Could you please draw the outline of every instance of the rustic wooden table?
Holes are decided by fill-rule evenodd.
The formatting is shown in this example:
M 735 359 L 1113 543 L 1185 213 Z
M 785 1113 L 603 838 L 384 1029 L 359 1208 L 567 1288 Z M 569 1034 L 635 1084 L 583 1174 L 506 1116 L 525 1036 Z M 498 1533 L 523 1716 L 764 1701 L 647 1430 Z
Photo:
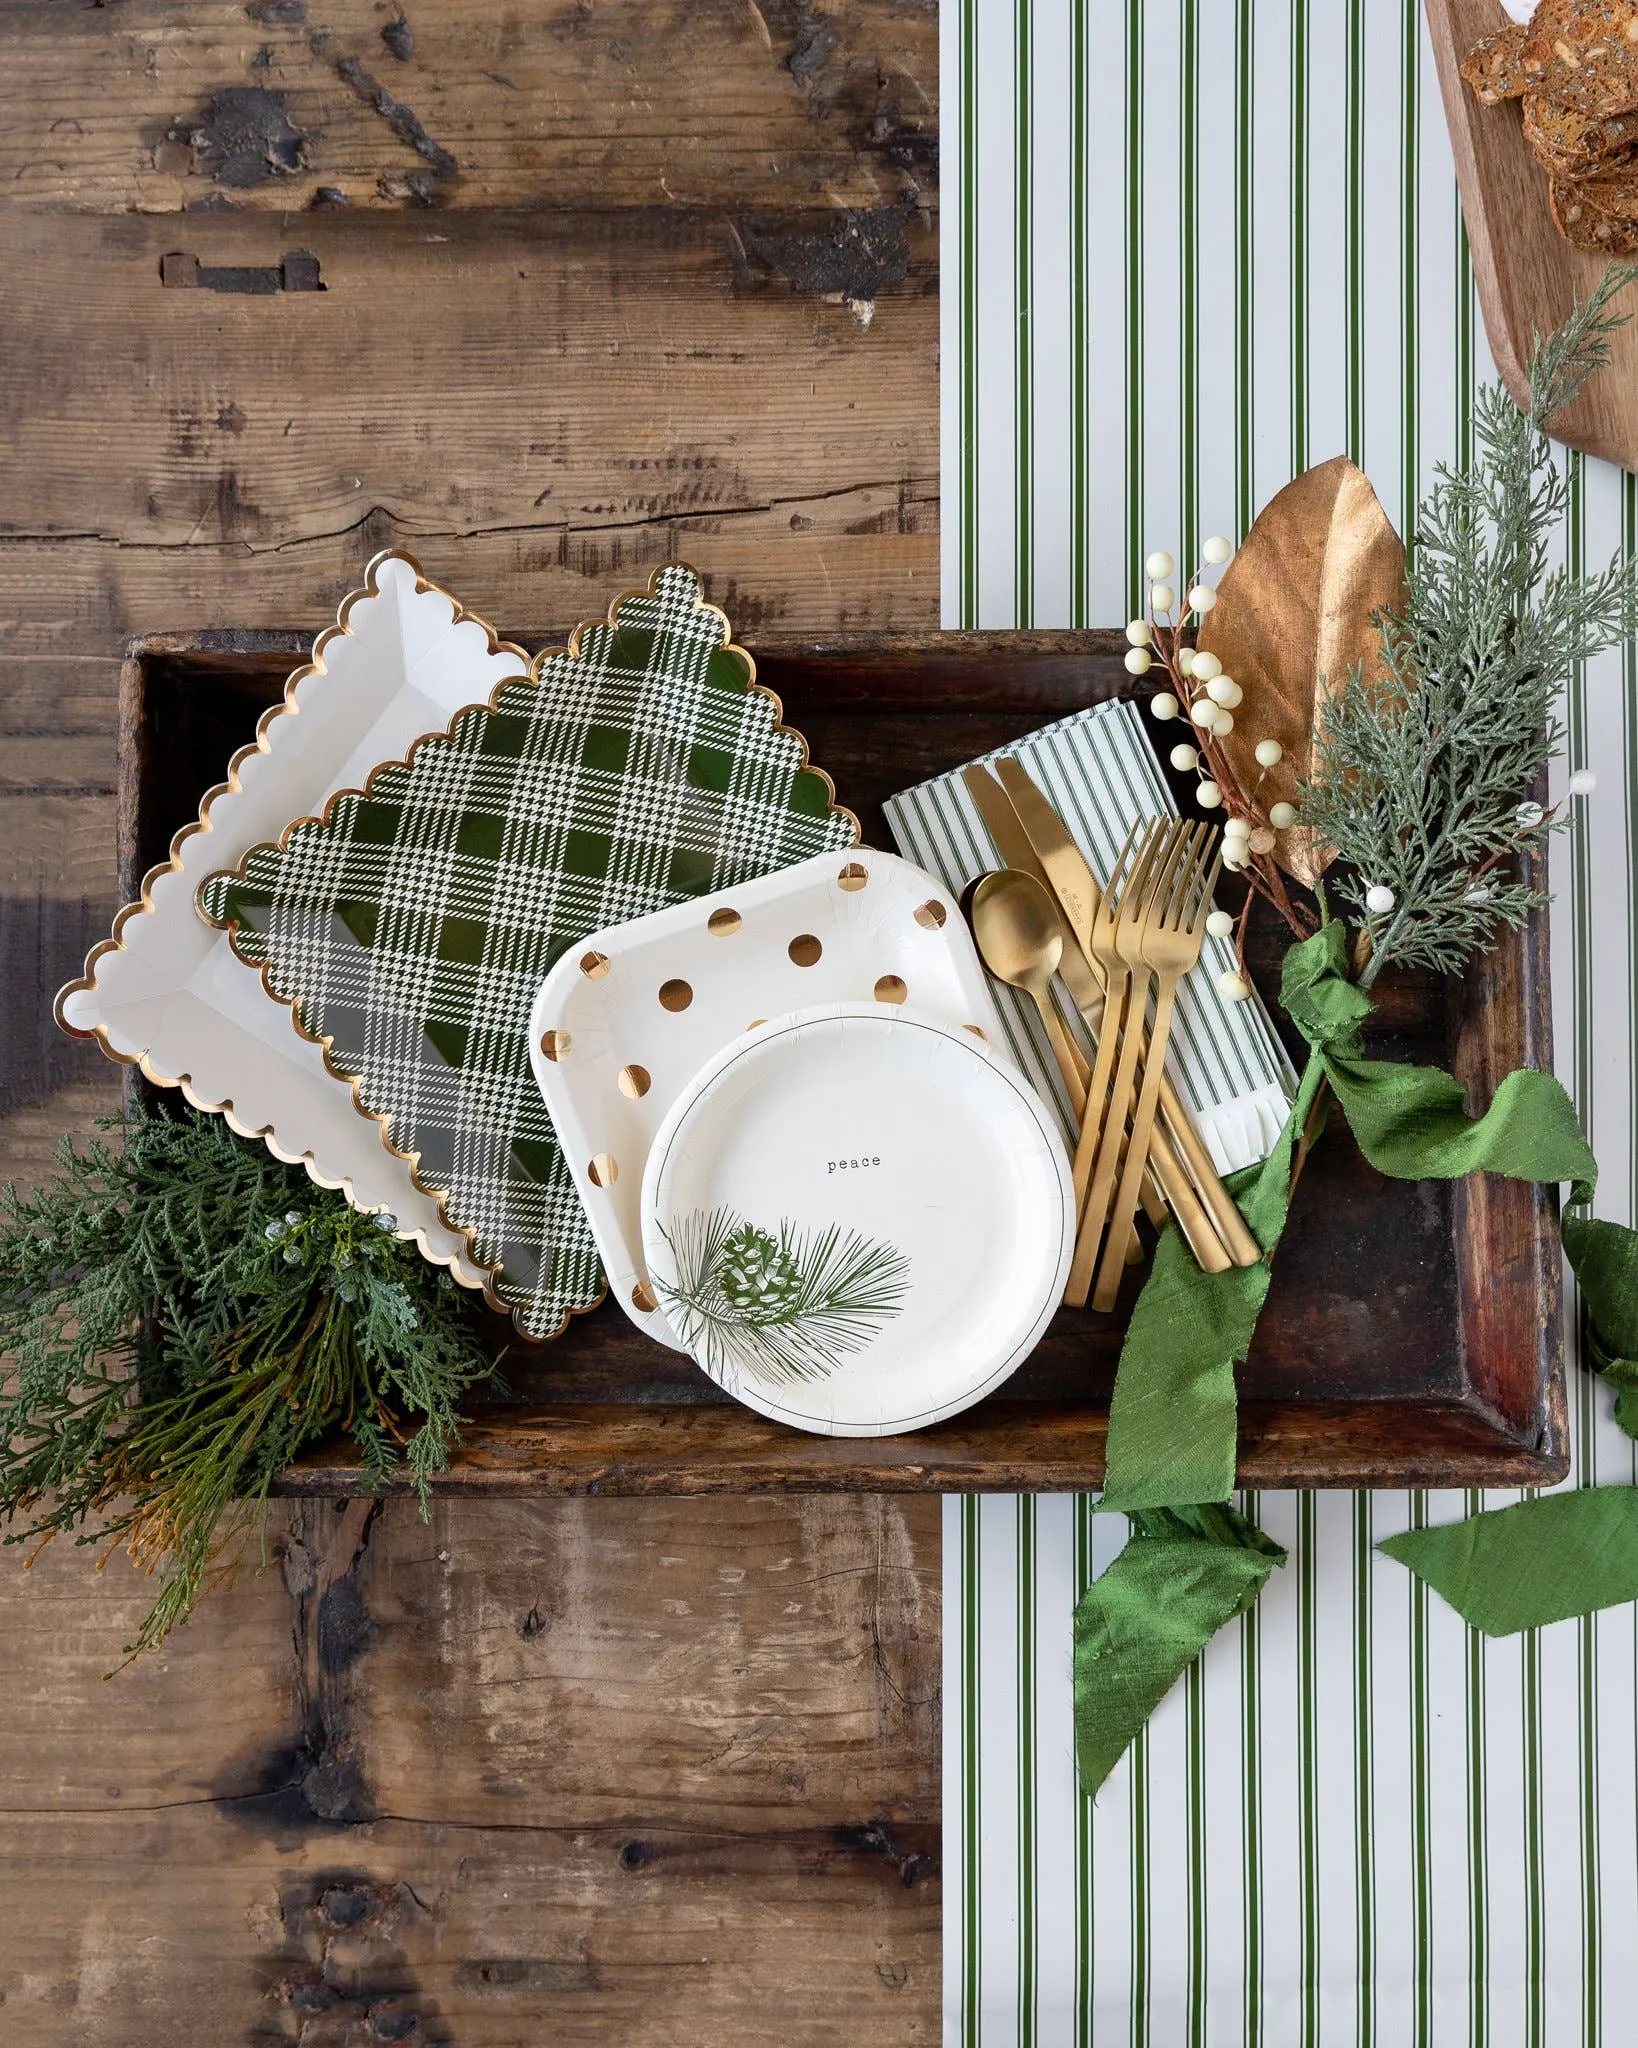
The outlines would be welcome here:
M 4 230 L 0 838 L 0 1174 L 41 1172 L 58 1134 L 116 1105 L 116 1070 L 54 1032 L 47 1001 L 112 915 L 117 658 L 128 635 L 166 629 L 320 627 L 374 551 L 401 542 L 503 630 L 567 628 L 672 555 L 698 564 L 744 636 L 930 626 L 936 621 L 936 14 L 929 0 L 521 1 L 7 0 L 0 119 Z M 300 1502 L 276 1512 L 268 1570 L 215 1597 L 161 1655 L 103 1684 L 148 1595 L 126 1563 L 55 1545 L 30 1569 L 0 1552 L 0 2003 L 7 2048 L 221 2048 L 224 2042 L 538 2044 L 929 2042 L 938 2032 L 939 1507 L 927 1498 L 796 1499 L 444 1502 L 427 1528 L 406 1503 Z

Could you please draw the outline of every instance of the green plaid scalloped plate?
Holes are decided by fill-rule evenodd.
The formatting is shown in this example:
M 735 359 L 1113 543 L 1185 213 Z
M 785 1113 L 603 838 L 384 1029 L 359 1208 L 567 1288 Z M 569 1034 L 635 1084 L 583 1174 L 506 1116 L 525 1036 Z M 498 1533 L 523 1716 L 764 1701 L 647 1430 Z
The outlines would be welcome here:
M 592 931 L 858 841 L 858 821 L 834 805 L 830 779 L 808 765 L 802 738 L 778 725 L 779 708 L 689 569 L 669 564 L 533 670 L 349 791 L 199 886 L 200 914 L 221 928 L 343 1080 L 491 1276 L 489 1294 L 527 1336 L 546 1339 L 602 1295 L 602 1273 L 576 1188 L 591 1163 L 564 1159 L 531 1071 L 526 1031 L 536 989 L 561 953 Z

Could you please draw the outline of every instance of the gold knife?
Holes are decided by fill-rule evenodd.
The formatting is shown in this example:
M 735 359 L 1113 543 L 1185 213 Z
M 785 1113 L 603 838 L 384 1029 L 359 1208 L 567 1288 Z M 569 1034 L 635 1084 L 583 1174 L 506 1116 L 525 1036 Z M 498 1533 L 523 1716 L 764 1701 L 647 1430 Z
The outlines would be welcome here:
M 1053 892 L 1084 951 L 1089 945 L 1092 916 L 1101 893 L 1097 878 L 1057 812 L 1017 759 L 1003 758 L 996 763 L 996 774 Z M 1209 1212 L 1214 1228 L 1235 1264 L 1246 1267 L 1260 1261 L 1261 1250 L 1224 1185 L 1169 1076 L 1162 1071 L 1161 1103 L 1166 1125 Z
M 963 779 L 1004 864 L 1035 877 L 1056 901 L 1055 892 L 1006 794 L 983 765 L 975 763 L 963 771 Z M 1065 926 L 1064 947 L 1058 970 L 1088 1027 L 1096 1034 L 1103 1008 L 1103 990 L 1078 940 Z M 1146 1214 L 1157 1229 L 1164 1225 L 1166 1213 L 1161 1177 L 1146 1174 L 1142 1197 Z

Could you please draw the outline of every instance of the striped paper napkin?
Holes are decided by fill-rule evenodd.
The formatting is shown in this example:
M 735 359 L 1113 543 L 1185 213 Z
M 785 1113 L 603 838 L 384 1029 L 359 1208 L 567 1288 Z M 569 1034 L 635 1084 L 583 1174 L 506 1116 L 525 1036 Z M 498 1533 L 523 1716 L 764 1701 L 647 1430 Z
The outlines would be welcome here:
M 1266 1158 L 1284 1123 L 1297 1079 L 1259 996 L 1233 1002 L 1216 987 L 1217 976 L 1236 964 L 1231 941 L 1206 938 L 1199 965 L 1180 984 L 1166 1064 L 1220 1172 L 1225 1174 Z M 1138 707 L 1120 700 L 1083 711 L 982 758 L 1017 757 L 1058 812 L 1101 878 L 1107 876 L 1134 821 L 1177 809 L 1143 733 Z M 899 849 L 959 894 L 975 876 L 1003 863 L 957 770 L 889 799 L 884 809 Z M 1012 1054 L 1046 1100 L 1056 1102 L 1072 1149 L 1076 1123 L 1034 1003 L 1021 992 L 998 986 L 993 990 Z

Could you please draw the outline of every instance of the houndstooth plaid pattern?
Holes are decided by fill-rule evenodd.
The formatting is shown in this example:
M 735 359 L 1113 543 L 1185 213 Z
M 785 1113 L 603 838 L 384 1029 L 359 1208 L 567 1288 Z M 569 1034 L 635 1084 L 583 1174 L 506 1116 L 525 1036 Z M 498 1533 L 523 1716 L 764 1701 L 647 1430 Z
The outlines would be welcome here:
M 831 809 L 824 778 L 802 769 L 800 740 L 777 730 L 773 702 L 753 688 L 691 572 L 673 565 L 657 573 L 650 593 L 622 600 L 614 622 L 586 628 L 577 653 L 548 656 L 536 680 L 505 684 L 492 709 L 469 710 L 403 762 L 377 772 L 368 794 L 344 793 L 327 822 L 299 825 L 282 849 L 264 845 L 200 886 L 199 905 L 314 1034 L 330 1041 L 332 1065 L 349 1079 L 462 1229 L 524 1333 L 544 1338 L 597 1298 L 603 1279 L 573 1180 L 531 1073 L 525 1032 L 534 994 L 557 957 L 587 933 L 854 842 L 853 822 Z

